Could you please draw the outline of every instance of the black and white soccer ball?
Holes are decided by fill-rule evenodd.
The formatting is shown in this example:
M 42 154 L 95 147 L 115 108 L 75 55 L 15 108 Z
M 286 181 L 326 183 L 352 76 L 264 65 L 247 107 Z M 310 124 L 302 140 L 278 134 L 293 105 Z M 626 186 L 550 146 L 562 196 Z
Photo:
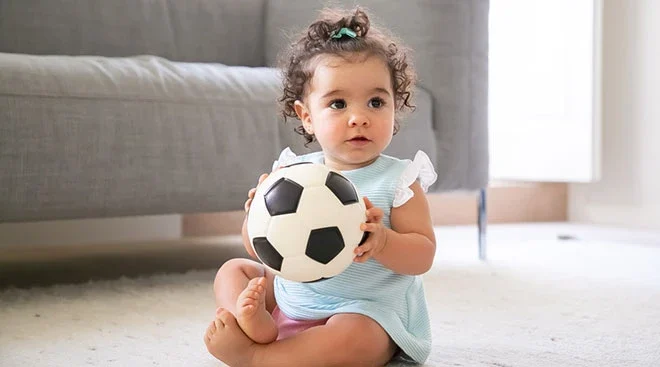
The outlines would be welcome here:
M 277 275 L 290 280 L 302 282 L 311 282 L 329 278 L 338 275 L 350 265 L 355 257 L 354 249 L 366 239 L 366 232 L 360 231 L 360 224 L 366 221 L 366 206 L 353 183 L 340 173 L 320 164 L 310 163 L 298 163 L 280 169 L 270 174 L 257 189 L 248 214 L 247 225 L 248 236 L 253 249 L 260 261 Z

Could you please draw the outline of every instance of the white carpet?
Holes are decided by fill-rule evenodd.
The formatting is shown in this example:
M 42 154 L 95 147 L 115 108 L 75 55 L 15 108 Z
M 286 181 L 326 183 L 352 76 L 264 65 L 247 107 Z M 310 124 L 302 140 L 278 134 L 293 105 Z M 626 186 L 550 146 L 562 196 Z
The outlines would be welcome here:
M 437 231 L 439 246 L 436 265 L 425 277 L 433 325 L 433 351 L 427 366 L 660 366 L 660 237 L 654 234 L 636 234 L 566 225 L 535 225 L 531 226 L 491 226 L 489 237 L 489 263 L 476 261 L 476 232 L 470 228 L 444 228 Z M 206 352 L 201 336 L 214 311 L 211 288 L 214 271 L 198 271 L 180 275 L 166 275 L 21 290 L 0 291 L 0 366 L 219 366 Z M 557 234 L 574 234 L 579 240 L 557 241 Z

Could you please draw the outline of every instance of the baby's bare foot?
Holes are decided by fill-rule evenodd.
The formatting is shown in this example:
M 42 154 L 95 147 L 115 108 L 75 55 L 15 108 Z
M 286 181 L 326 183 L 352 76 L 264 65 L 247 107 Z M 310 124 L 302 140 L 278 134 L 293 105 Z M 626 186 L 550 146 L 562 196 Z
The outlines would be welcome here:
M 230 366 L 252 366 L 257 345 L 245 335 L 238 325 L 234 316 L 228 311 L 223 309 L 219 309 L 215 320 L 211 322 L 205 333 L 204 340 L 208 350 L 213 356 Z
M 238 297 L 236 307 L 236 317 L 238 324 L 247 336 L 257 343 L 266 344 L 276 340 L 278 333 L 277 327 L 270 313 L 266 310 L 265 303 L 266 281 L 264 277 L 251 279 L 244 291 Z

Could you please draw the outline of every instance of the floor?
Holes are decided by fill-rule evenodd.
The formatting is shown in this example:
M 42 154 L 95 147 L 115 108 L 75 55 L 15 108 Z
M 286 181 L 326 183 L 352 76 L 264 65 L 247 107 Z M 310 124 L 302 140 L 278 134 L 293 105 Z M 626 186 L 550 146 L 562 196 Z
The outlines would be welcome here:
M 660 233 L 558 223 L 554 224 L 493 225 L 488 228 L 488 261 L 477 260 L 476 230 L 473 226 L 436 228 L 438 247 L 433 268 L 424 277 L 433 335 L 431 354 L 425 366 L 511 367 L 516 366 L 574 366 L 578 367 L 631 366 L 656 367 L 660 365 Z M 218 239 L 201 239 L 175 244 L 159 243 L 89 249 L 71 248 L 49 252 L 3 252 L 5 259 L 0 265 L 6 280 L 21 281 L 25 287 L 0 290 L 0 366 L 46 365 L 51 366 L 94 365 L 218 366 L 205 350 L 200 336 L 214 310 L 211 286 L 215 268 L 228 251 L 240 249 L 235 243 L 222 245 Z M 72 284 L 33 288 L 26 279 L 39 283 L 76 282 Z M 125 276 L 128 272 L 166 275 Z M 114 279 L 89 282 L 84 280 L 92 277 Z M 185 271 L 189 267 L 208 269 L 199 271 Z

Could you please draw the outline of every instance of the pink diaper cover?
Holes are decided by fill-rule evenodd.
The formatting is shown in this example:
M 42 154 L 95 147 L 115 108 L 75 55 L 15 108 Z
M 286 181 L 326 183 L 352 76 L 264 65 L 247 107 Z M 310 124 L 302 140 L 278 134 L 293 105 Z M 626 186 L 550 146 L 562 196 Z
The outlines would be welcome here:
M 327 322 L 328 318 L 319 320 L 296 320 L 290 319 L 280 311 L 279 307 L 275 305 L 272 316 L 278 328 L 278 336 L 277 340 L 285 339 L 298 333 L 313 327 L 323 325 Z

